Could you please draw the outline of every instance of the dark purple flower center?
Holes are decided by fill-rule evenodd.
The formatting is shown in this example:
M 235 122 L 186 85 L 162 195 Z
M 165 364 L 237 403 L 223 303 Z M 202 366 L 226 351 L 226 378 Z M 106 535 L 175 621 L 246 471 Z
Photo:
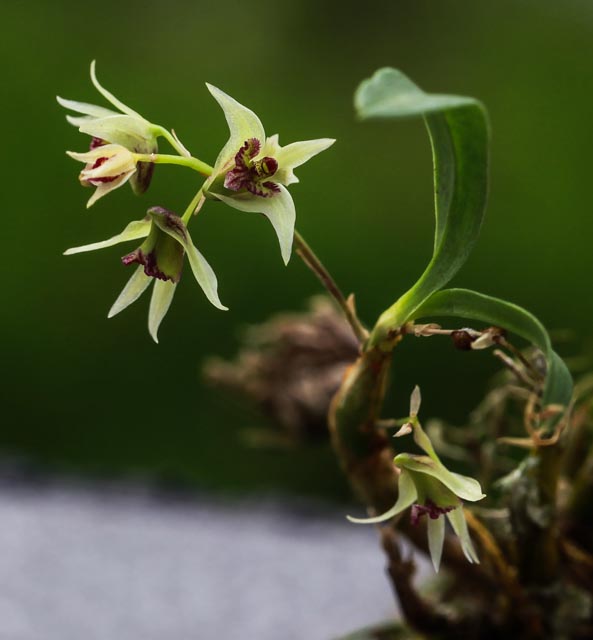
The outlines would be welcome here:
M 226 174 L 224 182 L 225 188 L 234 191 L 246 190 L 255 195 L 262 197 L 270 197 L 279 192 L 280 188 L 276 183 L 269 180 L 278 170 L 278 162 L 272 157 L 267 156 L 256 161 L 253 160 L 262 148 L 259 139 L 251 138 L 246 140 L 235 156 L 235 166 Z
M 456 508 L 455 506 L 439 507 L 434 502 L 429 499 L 427 499 L 423 505 L 417 504 L 413 504 L 411 511 L 411 521 L 412 525 L 416 526 L 422 516 L 426 515 L 434 520 Z

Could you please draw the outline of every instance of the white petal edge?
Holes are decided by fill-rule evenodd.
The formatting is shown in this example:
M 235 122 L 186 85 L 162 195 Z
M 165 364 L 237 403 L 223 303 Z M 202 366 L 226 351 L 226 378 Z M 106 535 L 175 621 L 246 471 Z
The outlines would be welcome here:
M 126 226 L 122 232 L 106 240 L 67 249 L 63 255 L 70 255 L 97 250 L 110 247 L 121 243 L 146 237 L 150 230 L 151 224 L 150 220 L 143 219 L 138 221 L 132 221 Z
M 413 390 L 410 397 L 410 406 L 409 413 L 410 417 L 417 417 L 421 404 L 421 392 L 420 388 L 417 384 Z
M 247 212 L 256 212 L 261 213 L 267 217 L 273 226 L 278 238 L 284 263 L 288 264 L 291 257 L 296 217 L 296 213 L 294 203 L 290 194 L 284 186 L 278 185 L 281 191 L 270 198 L 266 198 L 250 195 L 246 197 L 232 197 L 216 194 L 217 198 L 234 208 Z
M 445 534 L 445 518 L 441 516 L 436 519 L 429 518 L 427 522 L 428 546 L 432 562 L 435 572 L 439 571 L 441 560 Z
M 112 318 L 138 299 L 154 279 L 144 274 L 144 266 L 138 266 L 133 274 L 112 306 L 108 314 L 108 318 Z
M 358 524 L 374 524 L 383 522 L 396 516 L 414 503 L 418 497 L 417 490 L 412 478 L 405 470 L 402 470 L 398 484 L 398 498 L 393 507 L 386 512 L 378 516 L 369 518 L 355 518 L 350 516 L 346 516 L 350 522 Z
M 63 107 L 72 111 L 96 118 L 98 118 L 116 115 L 116 112 L 106 108 L 97 105 L 61 98 L 60 96 L 56 96 L 57 102 Z
M 232 160 L 245 141 L 251 138 L 257 138 L 263 146 L 265 139 L 265 132 L 262 122 L 255 113 L 218 88 L 206 82 L 208 90 L 222 108 L 230 131 L 230 137 L 220 153 L 215 163 L 213 174 L 214 177 L 226 163 Z
M 176 283 L 160 280 L 156 280 L 153 290 L 149 307 L 148 322 L 149 332 L 155 343 L 158 343 L 158 329 L 170 306 L 176 289 Z
M 324 138 L 315 140 L 299 141 L 280 148 L 275 157 L 278 162 L 279 170 L 283 176 L 286 184 L 291 184 L 299 181 L 293 173 L 293 169 L 300 166 L 316 155 L 327 149 L 335 143 L 335 139 Z
M 90 74 L 92 83 L 99 92 L 104 98 L 123 113 L 144 120 L 142 116 L 119 100 L 110 92 L 103 87 L 99 82 L 96 76 L 96 61 L 92 60 L 90 67 Z
M 100 184 L 86 204 L 87 209 L 97 202 L 99 199 L 126 183 L 129 179 L 136 171 L 136 168 L 134 170 L 117 178 L 111 182 Z
M 464 555 L 469 562 L 479 564 L 479 559 L 470 537 L 462 506 L 456 508 L 447 514 L 449 520 L 455 533 L 459 538 Z
M 191 242 L 186 247 L 186 253 L 193 273 L 196 280 L 213 306 L 221 310 L 229 310 L 220 300 L 218 294 L 218 285 L 216 276 L 213 270 L 205 258 Z

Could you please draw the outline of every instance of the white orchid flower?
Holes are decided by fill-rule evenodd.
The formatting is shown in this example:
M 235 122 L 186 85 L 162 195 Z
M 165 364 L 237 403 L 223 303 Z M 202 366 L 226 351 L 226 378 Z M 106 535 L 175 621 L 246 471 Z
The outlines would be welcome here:
M 417 386 L 411 395 L 409 424 L 412 426 L 415 443 L 424 450 L 427 455 L 418 455 L 403 453 L 396 456 L 394 462 L 400 471 L 398 486 L 398 498 L 394 506 L 386 512 L 376 517 L 362 519 L 347 517 L 353 523 L 380 523 L 395 517 L 411 506 L 411 522 L 416 525 L 421 517 L 428 516 L 427 525 L 429 550 L 435 571 L 439 570 L 445 534 L 445 517 L 449 520 L 454 532 L 459 538 L 463 552 L 470 563 L 479 563 L 478 557 L 470 537 L 463 511 L 463 500 L 474 502 L 484 498 L 479 482 L 472 478 L 451 472 L 441 462 L 430 440 L 418 421 L 417 415 L 420 405 L 420 391 Z
M 100 106 L 57 97 L 58 104 L 81 115 L 76 116 L 66 115 L 67 121 L 79 129 L 79 131 L 92 137 L 91 147 L 107 143 L 121 146 L 134 153 L 149 154 L 158 152 L 157 138 L 162 135 L 171 135 L 161 127 L 150 122 L 119 100 L 99 83 L 96 76 L 95 61 L 92 61 L 90 69 L 91 81 L 97 90 L 117 111 Z M 148 162 L 139 162 L 135 173 L 129 176 L 131 185 L 135 193 L 140 194 L 146 191 L 150 183 L 155 165 Z
M 109 319 L 122 311 L 140 297 L 152 282 L 155 282 L 150 304 L 148 321 L 149 331 L 154 341 L 158 343 L 158 329 L 171 304 L 176 285 L 180 281 L 184 258 L 187 256 L 193 274 L 209 301 L 217 308 L 223 310 L 228 309 L 221 303 L 217 291 L 218 287 L 216 275 L 204 257 L 195 246 L 183 221 L 173 213 L 160 207 L 154 207 L 148 210 L 148 215 L 142 220 L 130 222 L 121 233 L 106 240 L 65 250 L 65 255 L 69 255 L 102 249 L 128 241 L 146 238 L 139 248 L 122 258 L 122 262 L 127 265 L 135 263 L 139 265 L 108 313 Z
M 333 144 L 336 140 L 328 138 L 296 142 L 283 147 L 279 145 L 277 134 L 267 138 L 262 123 L 256 114 L 216 87 L 207 84 L 208 89 L 223 109 L 230 131 L 230 137 L 217 158 L 212 175 L 205 184 L 204 191 L 206 195 L 220 200 L 241 211 L 262 213 L 270 220 L 278 237 L 284 262 L 288 263 L 291 255 L 296 214 L 292 198 L 286 187 L 299 181 L 293 170 Z
M 85 186 L 95 186 L 96 190 L 87 203 L 87 208 L 93 205 L 98 199 L 127 182 L 137 172 L 137 164 L 134 154 L 124 147 L 117 144 L 101 144 L 93 143 L 90 151 L 82 153 L 68 151 L 67 154 L 74 159 L 86 163 L 86 167 L 81 172 L 79 178 L 81 183 Z

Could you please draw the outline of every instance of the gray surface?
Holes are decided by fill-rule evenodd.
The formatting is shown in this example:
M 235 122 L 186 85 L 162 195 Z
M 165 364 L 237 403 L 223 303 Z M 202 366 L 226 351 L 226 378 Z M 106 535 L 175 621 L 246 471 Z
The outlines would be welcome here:
M 395 610 L 374 528 L 346 523 L 341 510 L 294 506 L 294 501 L 256 501 L 237 503 L 208 500 L 172 500 L 125 488 L 91 489 L 62 484 L 38 487 L 0 484 L 0 640 L 324 640 L 393 615 Z

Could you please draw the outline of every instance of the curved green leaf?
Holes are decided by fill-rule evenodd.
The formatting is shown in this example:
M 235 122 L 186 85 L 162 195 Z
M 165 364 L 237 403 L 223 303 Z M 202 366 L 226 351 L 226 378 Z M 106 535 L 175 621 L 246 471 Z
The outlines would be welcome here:
M 355 96 L 355 106 L 361 119 L 424 117 L 430 137 L 433 155 L 436 223 L 433 256 L 428 266 L 415 285 L 381 316 L 372 334 L 370 344 L 375 344 L 381 341 L 389 330 L 404 324 L 421 304 L 432 294 L 445 286 L 465 262 L 477 239 L 482 221 L 487 197 L 489 133 L 486 112 L 480 102 L 468 97 L 427 94 L 396 69 L 385 68 L 380 70 L 360 85 Z
M 524 338 L 539 348 L 547 359 L 548 369 L 543 399 L 544 405 L 557 404 L 567 407 L 571 400 L 573 384 L 571 375 L 562 359 L 553 351 L 547 331 L 535 316 L 517 305 L 469 290 L 461 289 L 447 289 L 434 294 L 413 313 L 413 319 L 431 316 L 452 316 L 474 320 L 501 327 Z

